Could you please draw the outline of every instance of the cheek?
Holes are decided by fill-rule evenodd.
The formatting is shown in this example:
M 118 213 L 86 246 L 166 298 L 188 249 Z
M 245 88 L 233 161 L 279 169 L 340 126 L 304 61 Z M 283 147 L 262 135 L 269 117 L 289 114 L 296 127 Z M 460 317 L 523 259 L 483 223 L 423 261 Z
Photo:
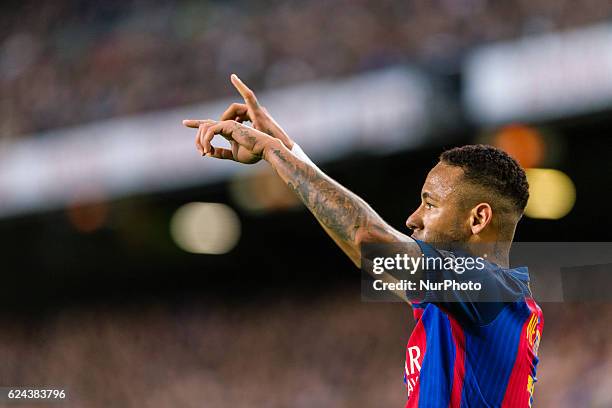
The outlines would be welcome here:
M 428 212 L 424 215 L 423 220 L 425 228 L 433 233 L 454 234 L 458 233 L 462 229 L 463 219 L 460 215 L 450 209 L 444 208 L 438 208 Z
M 435 228 L 438 226 L 443 225 L 447 217 L 444 210 L 440 208 L 436 208 L 425 212 L 423 216 L 423 222 L 426 228 Z
M 455 240 L 460 240 L 466 238 L 470 231 L 468 226 L 469 224 L 467 214 L 458 211 L 452 210 L 454 211 L 447 211 L 440 219 L 439 228 L 444 230 L 451 237 Z

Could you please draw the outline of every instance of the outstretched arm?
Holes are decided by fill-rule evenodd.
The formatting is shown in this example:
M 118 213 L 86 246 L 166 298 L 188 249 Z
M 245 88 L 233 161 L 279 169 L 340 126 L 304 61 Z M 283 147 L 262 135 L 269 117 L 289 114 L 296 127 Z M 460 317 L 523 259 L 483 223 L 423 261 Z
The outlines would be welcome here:
M 391 243 L 412 242 L 412 239 L 394 229 L 381 218 L 366 202 L 315 167 L 308 163 L 301 160 L 291 153 L 282 143 L 271 143 L 265 152 L 264 157 L 271 165 L 288 186 L 293 190 L 334 240 L 338 244 L 357 266 L 361 266 L 361 245 L 367 243 Z
M 260 153 L 255 155 L 231 137 L 225 136 L 230 142 L 233 151 L 213 147 L 210 143 L 215 133 L 207 130 L 216 122 L 188 120 L 183 123 L 189 127 L 200 128 L 196 137 L 196 146 L 201 153 L 220 158 L 232 159 L 246 163 L 252 163 L 264 156 L 283 180 L 298 196 L 336 243 L 359 268 L 361 261 L 361 243 L 412 243 L 412 239 L 391 227 L 362 199 L 329 177 L 310 162 L 302 160 L 291 152 L 294 142 L 259 103 L 255 95 L 236 75 L 231 75 L 231 81 L 243 98 L 245 104 L 233 103 L 223 114 L 219 120 L 234 124 L 225 125 L 231 130 L 239 124 L 242 130 L 236 132 L 232 131 L 232 135 L 247 134 L 248 127 L 242 128 L 242 122 L 250 121 L 259 132 L 257 137 L 251 136 L 252 141 L 259 140 Z M 407 251 L 416 253 L 416 246 L 410 245 Z
M 403 244 L 401 251 L 411 256 L 419 256 L 420 252 L 411 238 L 395 230 L 386 223 L 360 198 L 330 178 L 313 165 L 301 160 L 290 152 L 281 141 L 233 120 L 221 121 L 205 120 L 200 122 L 197 138 L 203 154 L 208 157 L 232 160 L 247 164 L 253 163 L 263 158 L 268 161 L 283 180 L 296 193 L 325 229 L 347 254 L 357 266 L 361 266 L 361 245 L 367 243 L 388 243 Z M 212 146 L 211 141 L 216 134 L 221 135 L 229 141 L 232 146 L 231 150 Z M 376 278 L 389 283 L 398 283 L 397 279 L 388 273 L 384 273 Z M 406 294 L 400 290 L 394 290 L 395 295 L 404 301 L 408 301 Z

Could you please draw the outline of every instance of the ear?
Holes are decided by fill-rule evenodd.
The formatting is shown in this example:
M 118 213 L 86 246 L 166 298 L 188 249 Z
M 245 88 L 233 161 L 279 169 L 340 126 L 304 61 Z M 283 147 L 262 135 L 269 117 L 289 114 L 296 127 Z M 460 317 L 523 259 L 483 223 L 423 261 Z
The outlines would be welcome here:
M 470 216 L 470 227 L 473 235 L 477 235 L 481 233 L 492 221 L 493 213 L 491 206 L 487 203 L 480 203 L 472 208 Z

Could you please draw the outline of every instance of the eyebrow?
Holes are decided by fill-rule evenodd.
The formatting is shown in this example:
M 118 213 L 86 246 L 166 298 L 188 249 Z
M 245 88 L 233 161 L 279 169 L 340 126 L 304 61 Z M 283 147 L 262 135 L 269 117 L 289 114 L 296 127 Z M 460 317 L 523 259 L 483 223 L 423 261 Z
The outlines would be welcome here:
M 421 196 L 423 200 L 424 200 L 428 198 L 434 200 L 435 200 L 435 197 L 432 196 L 432 194 L 426 191 L 425 191 L 421 193 Z

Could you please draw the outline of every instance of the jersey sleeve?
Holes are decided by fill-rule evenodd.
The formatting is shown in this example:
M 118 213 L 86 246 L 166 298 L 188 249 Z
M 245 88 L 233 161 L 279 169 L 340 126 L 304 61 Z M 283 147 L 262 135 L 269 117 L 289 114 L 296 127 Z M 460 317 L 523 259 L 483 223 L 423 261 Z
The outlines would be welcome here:
M 423 266 L 419 296 L 423 303 L 432 303 L 437 305 L 462 323 L 483 326 L 493 321 L 506 304 L 513 302 L 523 297 L 528 289 L 527 285 L 508 270 L 491 263 L 482 258 L 478 258 L 462 253 L 439 250 L 429 244 L 416 240 L 423 254 Z M 471 269 L 465 266 L 472 265 Z
M 291 150 L 292 153 L 301 160 L 312 166 L 314 168 L 318 170 L 318 167 L 302 149 L 296 142 L 293 142 L 293 146 Z

